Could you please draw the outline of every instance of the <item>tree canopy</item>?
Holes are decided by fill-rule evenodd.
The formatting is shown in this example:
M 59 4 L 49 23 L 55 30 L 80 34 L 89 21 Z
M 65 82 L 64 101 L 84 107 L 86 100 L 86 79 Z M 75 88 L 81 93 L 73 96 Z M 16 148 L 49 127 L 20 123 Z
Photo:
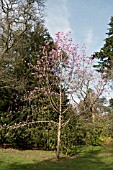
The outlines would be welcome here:
M 108 24 L 109 26 L 107 34 L 108 36 L 105 40 L 104 46 L 101 48 L 99 52 L 95 52 L 95 55 L 94 53 L 93 58 L 95 58 L 99 59 L 98 64 L 94 65 L 94 66 L 97 70 L 97 71 L 105 73 L 110 79 L 113 79 L 113 18 L 112 16 L 109 24 Z

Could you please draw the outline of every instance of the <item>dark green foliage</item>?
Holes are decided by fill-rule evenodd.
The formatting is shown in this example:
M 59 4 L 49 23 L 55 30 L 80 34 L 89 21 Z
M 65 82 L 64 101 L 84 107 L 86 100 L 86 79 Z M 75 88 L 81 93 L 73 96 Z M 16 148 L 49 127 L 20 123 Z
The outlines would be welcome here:
M 108 38 L 105 39 L 105 43 L 103 47 L 101 48 L 100 52 L 96 52 L 93 57 L 96 58 L 98 58 L 99 59 L 98 64 L 99 65 L 94 65 L 94 67 L 96 67 L 98 71 L 102 72 L 103 73 L 107 73 L 107 77 L 108 75 L 110 79 L 112 79 L 113 65 L 113 17 L 111 17 L 111 20 L 109 24 L 110 28 L 108 28 L 108 34 L 107 32 Z
M 0 145 L 2 145 L 6 143 L 11 144 L 12 147 L 22 149 L 44 149 L 48 150 L 57 148 L 56 147 L 57 131 L 57 126 L 46 123 L 39 123 L 35 125 L 31 125 L 22 127 L 9 130 L 5 127 L 0 131 Z
M 93 120 L 90 116 L 86 116 L 89 115 L 89 110 L 79 116 L 78 117 L 76 112 L 74 117 L 73 118 L 67 126 L 63 127 L 62 132 L 62 138 L 61 149 L 63 153 L 68 154 L 76 154 L 76 146 L 84 145 L 88 145 L 99 146 L 103 144 L 103 138 L 106 138 L 111 137 L 112 132 L 110 122 L 110 118 L 104 111 L 104 107 L 103 109 L 103 113 L 101 109 L 104 99 L 102 100 L 101 98 L 101 102 L 99 101 L 100 103 L 96 103 L 99 105 L 95 105 L 95 111 L 96 111 L 96 107 L 99 109 L 97 113 L 96 112 L 94 118 Z M 106 106 L 105 109 L 106 111 Z M 71 111 L 72 113 L 72 110 Z
M 110 107 L 113 108 L 113 99 L 112 97 L 109 101 Z
M 22 6 L 22 10 L 26 8 L 24 12 L 22 17 L 25 19 L 27 15 L 31 16 L 27 18 L 24 26 L 26 26 L 26 30 L 18 30 L 17 28 L 15 32 L 12 28 L 11 31 L 11 35 L 18 35 L 15 37 L 12 36 L 10 42 L 11 44 L 10 49 L 7 45 L 7 51 L 5 47 L 8 43 L 9 46 L 9 42 L 6 42 L 4 46 L 1 42 L 2 47 L 0 50 L 0 140 L 1 143 L 9 142 L 13 145 L 23 147 L 20 145 L 29 145 L 29 141 L 32 146 L 36 143 L 39 148 L 37 140 L 38 140 L 42 143 L 41 145 L 45 147 L 45 142 L 40 140 L 46 140 L 46 138 L 42 137 L 42 133 L 46 133 L 47 130 L 51 128 L 48 124 L 44 130 L 45 125 L 39 123 L 37 128 L 34 122 L 40 120 L 50 120 L 51 118 L 56 121 L 56 115 L 52 110 L 48 100 L 47 96 L 44 96 L 44 92 L 39 91 L 34 89 L 37 87 L 44 88 L 45 84 L 45 79 L 36 79 L 32 73 L 36 72 L 36 68 L 35 70 L 34 67 L 37 63 L 37 61 L 41 61 L 43 56 L 43 48 L 49 41 L 49 46 L 47 50 L 48 54 L 53 47 L 53 41 L 46 28 L 45 29 L 41 19 L 36 17 L 36 13 L 33 14 L 34 10 L 33 5 L 34 1 L 28 5 L 24 6 L 24 0 Z M 39 11 L 44 5 L 44 0 L 36 0 L 39 6 Z M 8 37 L 8 32 L 5 31 L 6 26 L 3 31 L 5 32 L 5 36 Z M 28 128 L 27 124 L 31 123 L 32 127 Z M 10 1 L 7 9 L 11 5 L 12 1 Z M 28 14 L 25 14 L 28 7 Z M 20 127 L 15 128 L 17 124 Z M 18 1 L 14 2 L 18 5 Z M 43 62 L 41 66 L 43 68 Z M 1 24 L 3 24 L 1 19 Z M 13 11 L 13 8 L 10 9 Z M 1 35 L 0 38 L 1 41 Z

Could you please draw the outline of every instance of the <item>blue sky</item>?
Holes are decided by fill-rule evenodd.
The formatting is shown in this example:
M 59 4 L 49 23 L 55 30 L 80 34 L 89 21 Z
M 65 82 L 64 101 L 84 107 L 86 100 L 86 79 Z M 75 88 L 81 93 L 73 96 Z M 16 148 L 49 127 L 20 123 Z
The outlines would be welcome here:
M 104 42 L 104 40 L 107 36 L 106 33 L 108 28 L 108 24 L 110 21 L 111 16 L 113 16 L 113 0 L 47 0 L 46 5 L 47 9 L 46 12 L 47 12 L 45 20 L 46 20 L 46 26 L 53 38 L 54 36 L 55 38 L 55 33 L 59 31 L 65 31 L 63 32 L 71 31 L 72 33 L 72 37 L 74 41 L 75 44 L 79 44 L 79 48 L 80 47 L 84 44 L 86 44 L 87 50 L 87 55 L 91 55 L 94 52 L 98 51 L 102 46 Z

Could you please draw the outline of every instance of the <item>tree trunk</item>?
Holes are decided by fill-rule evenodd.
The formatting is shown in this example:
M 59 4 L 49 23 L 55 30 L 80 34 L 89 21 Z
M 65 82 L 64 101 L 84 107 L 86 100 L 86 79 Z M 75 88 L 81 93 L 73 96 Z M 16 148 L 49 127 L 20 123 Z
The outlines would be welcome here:
M 60 151 L 61 135 L 61 131 L 62 117 L 62 87 L 60 83 L 60 102 L 59 115 L 58 129 L 57 143 L 57 149 L 56 158 L 59 159 Z
M 60 154 L 60 150 L 61 136 L 61 115 L 59 115 L 59 121 L 58 126 L 58 130 L 57 143 L 57 149 L 56 158 L 59 159 Z
M 60 55 L 61 58 L 60 59 L 61 63 L 60 68 L 60 101 L 59 105 L 60 103 L 59 108 L 59 116 L 58 129 L 57 143 L 57 149 L 56 158 L 59 159 L 60 153 L 61 138 L 61 132 L 62 118 L 62 51 Z

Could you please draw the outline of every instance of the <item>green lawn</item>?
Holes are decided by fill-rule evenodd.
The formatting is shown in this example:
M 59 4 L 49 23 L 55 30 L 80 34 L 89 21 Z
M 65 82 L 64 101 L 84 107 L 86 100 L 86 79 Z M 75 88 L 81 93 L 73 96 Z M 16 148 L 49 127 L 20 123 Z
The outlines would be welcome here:
M 78 153 L 74 156 L 69 156 L 61 155 L 61 158 L 58 160 L 55 159 L 55 152 L 51 151 L 47 151 L 29 150 L 23 151 L 11 149 L 0 149 L 0 170 L 113 170 L 113 150 L 107 148 L 95 147 L 81 147 L 79 148 L 78 149 Z

